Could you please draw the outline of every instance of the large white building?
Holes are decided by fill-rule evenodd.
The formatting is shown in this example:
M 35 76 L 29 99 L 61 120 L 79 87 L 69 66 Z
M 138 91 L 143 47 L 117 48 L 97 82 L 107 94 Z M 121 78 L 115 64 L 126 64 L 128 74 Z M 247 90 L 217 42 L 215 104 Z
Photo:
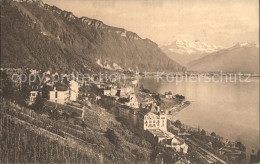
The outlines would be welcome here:
M 67 85 L 63 84 L 59 84 L 59 85 L 54 87 L 54 90 L 50 91 L 50 101 L 63 104 L 70 101 L 77 101 L 79 89 L 79 85 L 76 81 L 72 80 L 69 84 L 69 89 Z
M 167 119 L 166 115 L 158 113 L 158 114 L 156 113 L 151 112 L 147 113 L 144 117 L 144 130 L 157 129 L 164 130 L 162 131 L 167 131 Z
M 146 113 L 140 118 L 139 123 L 140 129 L 142 126 L 145 132 L 145 136 L 149 141 L 163 144 L 165 146 L 174 148 L 177 152 L 181 152 L 185 154 L 186 154 L 188 150 L 188 146 L 184 141 L 173 134 L 167 131 L 167 116 L 164 111 L 161 111 L 159 107 L 154 103 L 153 103 L 149 112 Z
M 70 82 L 70 101 L 76 101 L 78 97 L 79 87 L 79 86 L 78 82 L 77 82 L 73 80 L 71 81 Z
M 65 104 L 67 101 L 68 103 L 68 101 L 70 97 L 70 93 L 68 89 L 62 89 L 54 87 L 54 90 L 52 91 L 50 91 L 50 101 L 57 102 L 55 103 Z

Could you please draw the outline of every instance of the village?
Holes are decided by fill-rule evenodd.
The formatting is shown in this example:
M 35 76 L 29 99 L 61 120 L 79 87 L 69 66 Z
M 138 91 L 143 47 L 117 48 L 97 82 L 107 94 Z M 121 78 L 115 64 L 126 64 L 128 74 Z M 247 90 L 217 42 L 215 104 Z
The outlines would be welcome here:
M 167 131 L 167 117 L 172 113 L 172 108 L 176 110 L 177 107 L 181 107 L 189 103 L 185 102 L 183 96 L 177 103 L 173 99 L 174 97 L 171 92 L 168 92 L 163 95 L 151 94 L 138 91 L 138 83 L 136 79 L 130 80 L 128 84 L 123 85 L 112 83 L 107 84 L 101 81 L 103 79 L 90 79 L 89 81 L 79 82 L 77 80 L 52 82 L 50 77 L 59 75 L 56 73 L 52 74 L 48 71 L 44 72 L 45 76 L 44 82 L 41 87 L 36 81 L 30 87 L 30 94 L 28 102 L 28 105 L 33 105 L 35 102 L 38 95 L 42 95 L 42 89 L 45 83 L 49 92 L 48 97 L 48 101 L 59 104 L 71 106 L 76 106 L 83 114 L 83 109 L 94 101 L 105 108 L 110 108 L 117 117 L 123 120 L 122 122 L 128 126 L 135 133 L 144 137 L 149 141 L 153 143 L 161 143 L 167 147 L 171 147 L 178 151 L 186 154 L 188 150 L 188 146 L 184 141 L 184 140 Z M 160 108 L 158 104 L 158 99 L 160 96 L 169 101 L 175 102 L 169 110 Z M 81 88 L 91 88 L 89 91 L 85 92 L 80 91 Z M 39 73 L 35 70 L 30 70 L 31 74 Z M 63 77 L 68 78 L 68 75 L 63 75 Z M 139 92 L 137 97 L 136 92 Z M 158 95 L 158 98 L 154 97 Z
M 200 138 L 203 130 L 199 130 L 190 128 L 177 122 L 172 122 L 169 118 L 189 106 L 190 102 L 185 100 L 185 96 L 181 95 L 173 95 L 171 91 L 160 94 L 152 92 L 144 88 L 144 86 L 139 84 L 139 79 L 134 76 L 129 76 L 125 83 L 113 82 L 114 81 L 106 82 L 98 77 L 94 77 L 85 81 L 63 73 L 59 81 L 53 81 L 55 76 L 61 76 L 57 73 L 51 73 L 50 71 L 42 72 L 30 69 L 26 72 L 30 74 L 43 74 L 45 79 L 36 80 L 28 86 L 28 98 L 26 102 L 29 107 L 37 104 L 41 104 L 40 108 L 43 110 L 46 108 L 51 108 L 54 115 L 59 115 L 67 117 L 70 115 L 74 115 L 76 119 L 70 121 L 76 125 L 84 124 L 86 120 L 86 110 L 92 109 L 92 105 L 96 104 L 115 116 L 119 122 L 123 124 L 135 134 L 145 139 L 154 145 L 160 145 L 166 148 L 171 148 L 176 152 L 183 154 L 191 154 L 195 148 L 199 149 L 195 154 L 199 157 L 201 162 L 212 163 L 226 163 L 218 154 L 222 153 L 225 157 L 226 161 L 231 157 L 234 161 L 244 153 L 233 143 L 226 141 L 225 146 L 222 142 L 218 141 L 218 152 L 211 152 L 213 142 L 210 149 L 202 143 L 200 143 Z M 203 134 L 204 138 L 208 135 L 214 140 L 224 140 L 220 137 L 217 137 L 211 134 Z M 181 162 L 189 163 L 189 160 L 180 158 Z M 11 70 L 12 73 L 24 72 L 20 70 Z M 17 83 L 18 88 L 24 84 Z

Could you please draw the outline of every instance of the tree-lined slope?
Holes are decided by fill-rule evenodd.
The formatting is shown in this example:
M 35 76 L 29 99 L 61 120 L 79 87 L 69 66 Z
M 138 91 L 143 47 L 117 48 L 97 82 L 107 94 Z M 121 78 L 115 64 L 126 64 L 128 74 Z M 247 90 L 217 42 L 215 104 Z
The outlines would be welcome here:
M 173 61 L 165 55 L 155 43 L 148 39 L 142 39 L 136 34 L 123 29 L 109 26 L 98 20 L 92 19 L 85 17 L 78 18 L 70 12 L 64 11 L 56 7 L 45 4 L 39 0 L 19 0 L 19 2 L 15 1 L 1 1 L 1 7 L 2 41 L 1 43 L 2 49 L 1 61 L 5 67 L 21 67 L 25 66 L 44 70 L 48 69 L 52 70 L 61 71 L 67 70 L 74 71 L 78 71 L 95 70 L 100 68 L 129 70 L 140 71 L 181 71 L 185 68 Z

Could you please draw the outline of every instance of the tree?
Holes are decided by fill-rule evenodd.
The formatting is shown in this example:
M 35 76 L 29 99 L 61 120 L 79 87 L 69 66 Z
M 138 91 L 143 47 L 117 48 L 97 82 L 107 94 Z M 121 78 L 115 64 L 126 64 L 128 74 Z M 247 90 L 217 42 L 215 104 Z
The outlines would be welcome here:
M 176 127 L 181 128 L 181 126 L 182 124 L 180 120 L 176 120 L 174 123 L 174 124 Z
M 1 71 L 0 77 L 1 75 L 1 79 L 2 87 L 1 85 L 2 92 L 1 96 L 2 96 L 8 99 L 13 100 L 14 98 L 14 89 L 15 91 L 13 83 L 5 71 Z
M 157 106 L 161 106 L 162 103 L 161 100 L 159 101 L 157 101 Z
M 39 92 L 36 97 L 36 98 L 33 108 L 34 106 L 34 110 L 38 112 L 43 112 L 44 108 L 44 105 L 46 100 L 43 98 L 42 97 Z
M 65 77 L 67 76 L 63 77 L 63 83 L 67 85 L 69 85 L 69 81 L 67 77 Z
M 16 99 L 17 103 L 23 106 L 26 106 L 27 104 L 27 100 L 29 99 L 30 93 L 30 89 L 29 84 L 24 82 L 24 83 L 21 84 L 21 88 L 18 93 L 17 92 Z
M 206 132 L 203 128 L 201 131 L 201 135 L 206 136 Z
M 144 89 L 143 85 L 140 86 L 140 91 L 143 91 Z
M 216 136 L 215 132 L 212 132 L 211 135 L 212 137 L 216 137 Z
M 120 94 L 120 90 L 117 90 L 116 96 L 118 96 L 119 98 Z
M 42 90 L 42 98 L 49 99 L 49 94 L 50 86 L 46 85 L 43 85 Z
M 112 144 L 113 144 L 117 147 L 121 146 L 120 145 L 120 141 L 118 137 L 115 133 L 114 130 L 108 129 L 107 128 L 106 135 L 106 136 Z
M 252 154 L 250 156 L 250 163 L 259 163 L 260 161 L 260 151 L 259 149 L 255 155 L 255 151 L 253 150 L 252 149 Z
M 236 142 L 235 146 L 240 150 L 244 152 L 246 149 L 246 147 L 239 141 L 237 142 Z
M 121 97 L 123 98 L 119 98 L 118 101 L 118 102 L 123 103 L 129 102 L 129 99 L 127 98 Z
M 180 101 L 181 101 L 185 100 L 185 96 L 177 94 L 174 96 Z

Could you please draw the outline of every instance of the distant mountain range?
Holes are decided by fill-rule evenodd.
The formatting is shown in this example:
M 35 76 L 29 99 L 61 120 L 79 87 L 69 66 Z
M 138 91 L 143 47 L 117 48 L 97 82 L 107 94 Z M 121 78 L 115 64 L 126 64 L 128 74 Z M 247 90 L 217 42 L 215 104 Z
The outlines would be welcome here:
M 172 59 L 187 67 L 187 71 L 208 72 L 217 72 L 221 71 L 226 72 L 242 72 L 259 73 L 259 46 L 255 44 L 251 43 L 238 43 L 232 47 L 228 48 L 221 46 L 211 45 L 197 40 L 195 41 L 187 41 L 177 40 L 168 45 L 162 46 L 161 45 L 161 49 Z
M 217 72 L 221 71 L 226 72 L 234 72 L 255 73 L 259 73 L 259 48 L 257 45 L 248 43 L 238 43 L 232 47 L 215 52 L 196 60 L 192 61 L 188 63 L 187 68 L 189 71 L 208 72 Z
M 65 71 L 94 71 L 102 69 L 117 70 L 146 71 L 184 71 L 185 67 L 172 60 L 159 48 L 157 44 L 150 40 L 140 38 L 136 33 L 120 28 L 109 26 L 98 20 L 92 19 L 85 17 L 78 18 L 70 12 L 61 10 L 57 7 L 46 4 L 39 0 L 17 0 L 13 1 L 7 0 L 1 1 L 1 36 L 1 60 L 2 66 L 8 67 L 21 67 L 25 66 L 30 68 L 46 70 Z
M 204 42 L 202 42 L 198 40 L 192 41 L 177 40 L 165 46 L 161 46 L 161 49 L 172 59 L 178 62 L 183 65 L 187 65 L 190 62 L 194 60 L 198 59 L 207 55 L 214 52 L 215 52 L 225 48 L 224 47 L 213 45 L 208 44 Z

